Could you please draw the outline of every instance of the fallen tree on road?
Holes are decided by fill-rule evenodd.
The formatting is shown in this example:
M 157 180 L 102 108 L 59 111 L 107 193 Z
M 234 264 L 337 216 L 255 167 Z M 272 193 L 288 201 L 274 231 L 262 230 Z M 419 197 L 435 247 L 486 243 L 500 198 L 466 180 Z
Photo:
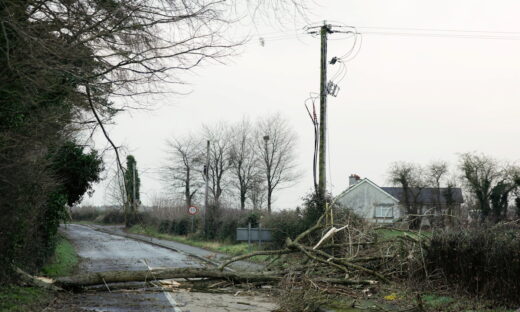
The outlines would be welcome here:
M 304 305 L 314 300 L 316 296 L 324 298 L 330 294 L 338 294 L 356 292 L 367 293 L 378 284 L 386 283 L 421 271 L 424 267 L 422 254 L 423 246 L 426 242 L 422 237 L 411 232 L 401 231 L 402 235 L 384 237 L 380 235 L 377 228 L 351 216 L 336 218 L 335 223 L 331 216 L 332 212 L 329 208 L 315 224 L 293 239 L 287 238 L 283 249 L 258 251 L 226 260 L 216 267 L 198 268 L 162 268 L 134 271 L 114 271 L 90 273 L 57 278 L 52 285 L 68 290 L 81 291 L 104 291 L 114 289 L 132 289 L 136 288 L 159 291 L 170 288 L 182 288 L 200 291 L 228 291 L 233 285 L 249 289 L 265 285 L 276 287 L 277 294 L 280 298 L 280 305 L 290 311 L 301 311 L 294 308 L 289 309 L 290 305 L 300 301 Z M 225 270 L 231 263 L 261 255 L 272 256 L 273 260 L 263 268 L 265 272 Z
M 239 283 L 246 282 L 250 282 L 275 283 L 281 281 L 281 275 L 270 275 L 262 273 L 240 272 L 241 273 L 215 270 L 202 268 L 168 268 L 164 269 L 160 269 L 133 271 L 114 271 L 90 273 L 59 278 L 54 281 L 56 285 L 65 289 L 78 288 L 82 287 L 107 283 L 136 282 L 144 282 L 163 279 L 186 278 L 198 278 L 221 279 Z
M 286 272 L 273 272 L 263 273 L 241 272 L 231 272 L 212 269 L 196 268 L 164 268 L 160 269 L 133 271 L 114 271 L 91 273 L 58 278 L 54 282 L 55 285 L 65 289 L 76 289 L 89 286 L 113 283 L 136 282 L 147 282 L 165 279 L 175 279 L 179 278 L 190 279 L 205 279 L 226 280 L 235 283 L 276 284 L 281 281 Z M 319 282 L 347 285 L 369 285 L 377 282 L 370 280 L 354 280 L 342 278 L 315 278 L 314 281 Z

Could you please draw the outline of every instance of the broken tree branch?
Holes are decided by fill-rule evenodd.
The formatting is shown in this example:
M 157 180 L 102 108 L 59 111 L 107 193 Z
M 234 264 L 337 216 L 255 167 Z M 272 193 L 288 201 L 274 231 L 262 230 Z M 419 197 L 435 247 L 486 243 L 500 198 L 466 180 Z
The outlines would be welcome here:
M 232 263 L 238 261 L 256 256 L 263 255 L 280 255 L 292 253 L 297 251 L 286 249 L 282 249 L 284 250 L 275 250 L 257 251 L 247 254 L 234 257 L 222 263 L 218 268 L 221 271 L 227 266 Z

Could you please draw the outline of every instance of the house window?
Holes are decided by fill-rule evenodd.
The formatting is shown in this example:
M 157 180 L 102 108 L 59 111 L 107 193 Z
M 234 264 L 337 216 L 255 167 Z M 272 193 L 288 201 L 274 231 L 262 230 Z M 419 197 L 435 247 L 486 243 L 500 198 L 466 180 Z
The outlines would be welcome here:
M 391 206 L 377 206 L 375 210 L 375 218 L 393 218 L 393 207 Z

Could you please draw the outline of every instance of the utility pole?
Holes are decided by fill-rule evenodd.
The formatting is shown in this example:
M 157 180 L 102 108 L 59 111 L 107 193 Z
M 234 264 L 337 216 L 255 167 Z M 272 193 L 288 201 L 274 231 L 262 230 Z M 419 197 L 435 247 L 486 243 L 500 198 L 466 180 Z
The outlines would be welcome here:
M 318 191 L 320 200 L 324 200 L 326 195 L 326 156 L 327 152 L 326 150 L 327 114 L 327 96 L 328 92 L 327 87 L 327 36 L 331 31 L 330 26 L 325 23 L 320 28 L 321 48 L 320 71 L 320 99 L 319 144 L 319 174 Z
M 203 215 L 204 230 L 205 232 L 206 226 L 206 218 L 208 206 L 209 197 L 209 173 L 210 153 L 210 142 L 211 141 L 207 140 L 206 159 L 206 164 L 204 169 L 205 183 L 205 199 Z
M 136 167 L 135 162 L 132 168 L 133 168 L 133 188 L 133 193 L 132 198 L 133 196 L 132 207 L 133 213 L 135 216 L 137 204 L 136 203 Z
M 319 95 L 320 101 L 318 151 L 318 186 L 317 193 L 319 205 L 322 205 L 323 211 L 328 211 L 326 200 L 327 189 L 326 185 L 327 181 L 326 169 L 327 149 L 327 97 L 329 94 L 336 97 L 339 87 L 332 81 L 327 81 L 327 46 L 328 34 L 339 33 L 347 33 L 354 34 L 356 33 L 350 30 L 346 31 L 341 29 L 337 30 L 332 28 L 343 26 L 336 26 L 329 24 L 327 24 L 325 20 L 321 26 L 311 26 L 306 28 L 309 34 L 320 35 L 320 91 Z M 335 57 L 331 59 L 330 64 L 334 64 L 342 59 Z

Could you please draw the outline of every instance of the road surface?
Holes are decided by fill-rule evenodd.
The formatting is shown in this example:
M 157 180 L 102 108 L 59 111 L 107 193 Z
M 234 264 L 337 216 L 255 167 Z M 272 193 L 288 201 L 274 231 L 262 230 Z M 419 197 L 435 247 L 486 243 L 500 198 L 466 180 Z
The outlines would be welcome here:
M 276 307 L 266 296 L 250 295 L 242 295 L 239 291 L 235 295 L 188 292 L 184 290 L 161 291 L 157 290 L 133 289 L 135 290 L 114 290 L 102 292 L 85 292 L 66 296 L 64 300 L 58 300 L 48 311 L 104 311 L 108 312 L 141 311 L 153 312 L 157 311 L 192 312 L 250 311 L 261 312 L 273 311 Z M 199 260 L 171 250 L 131 239 L 98 231 L 85 225 L 70 224 L 61 229 L 64 235 L 73 243 L 81 260 L 77 273 L 98 272 L 116 270 L 141 270 L 149 268 L 172 267 L 201 267 L 205 264 Z
M 204 262 L 213 261 L 222 262 L 229 259 L 229 255 L 219 253 L 192 246 L 169 240 L 165 240 L 138 234 L 134 234 L 125 232 L 123 226 L 117 225 L 91 225 L 89 226 L 107 233 L 134 239 L 140 241 L 149 242 L 155 245 L 163 246 L 168 249 L 172 249 L 187 254 L 195 256 L 197 258 L 205 260 Z M 238 261 L 227 266 L 233 270 L 240 271 L 244 270 L 249 271 L 260 271 L 264 269 L 264 265 L 247 261 Z

